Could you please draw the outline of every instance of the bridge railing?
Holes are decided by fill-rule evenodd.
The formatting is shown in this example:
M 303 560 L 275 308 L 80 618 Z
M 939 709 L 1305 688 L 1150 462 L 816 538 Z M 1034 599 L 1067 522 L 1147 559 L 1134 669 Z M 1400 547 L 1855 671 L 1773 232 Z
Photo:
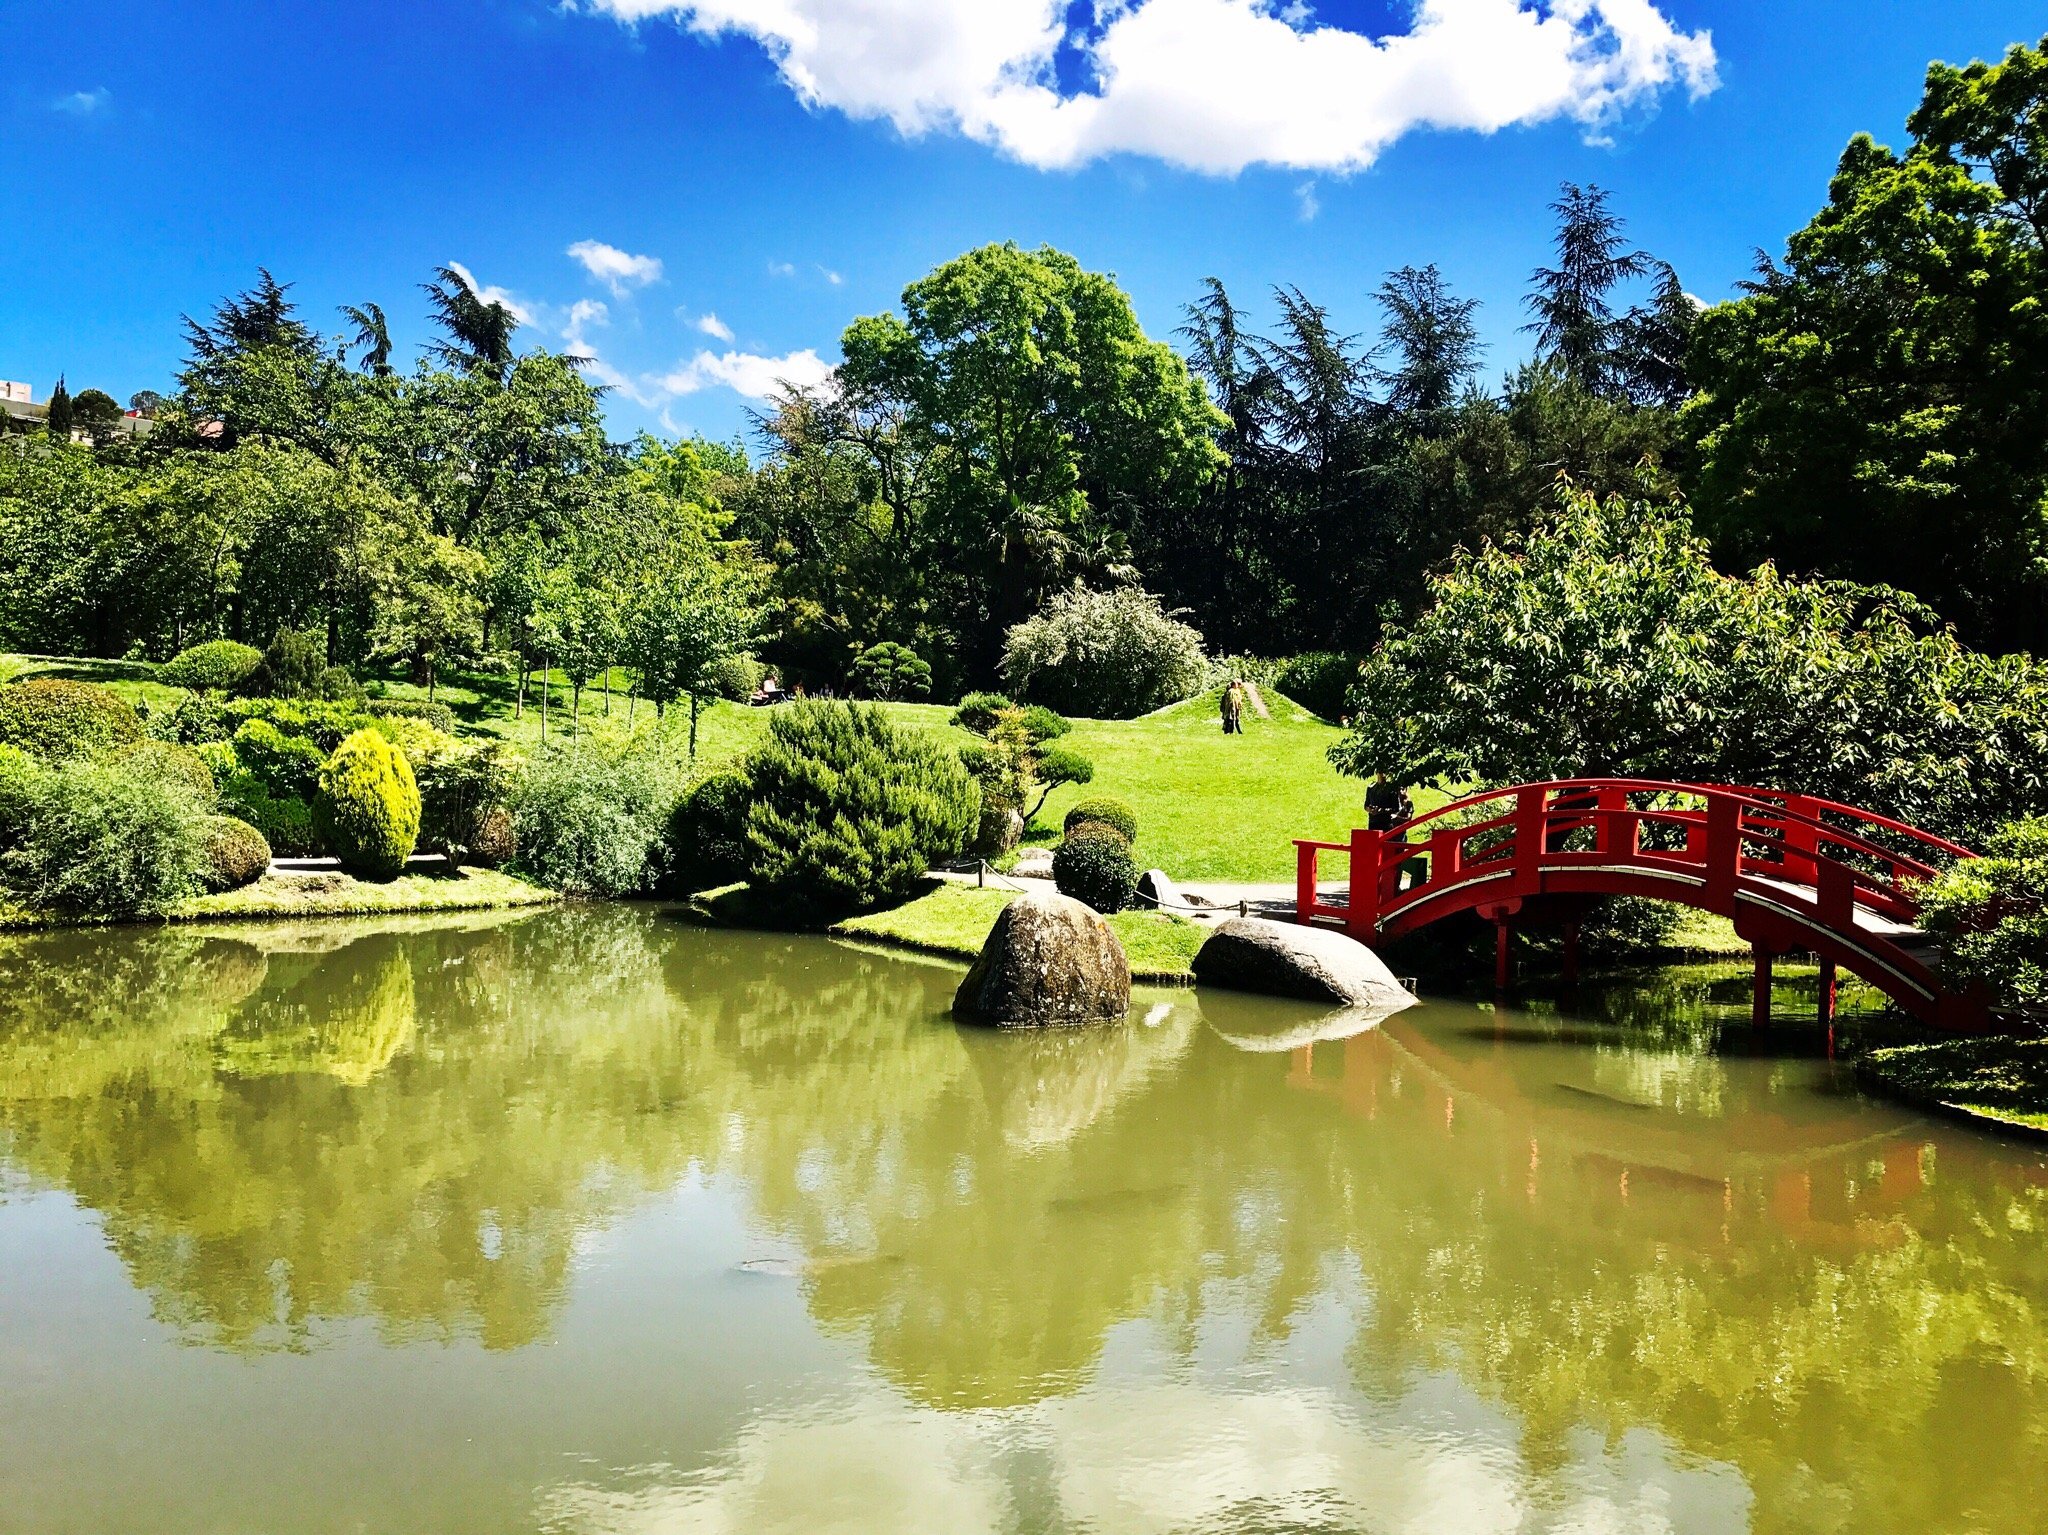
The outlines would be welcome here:
M 1383 833 L 1355 830 L 1349 843 L 1298 841 L 1298 916 L 1305 921 L 1340 921 L 1357 936 L 1369 938 L 1393 917 L 1461 885 L 1483 880 L 1510 895 L 1535 894 L 1545 871 L 1667 872 L 1687 875 L 1729 904 L 1738 883 L 1794 888 L 1822 920 L 1846 930 L 1860 908 L 1906 924 L 1918 917 L 1917 884 L 1969 850 L 1890 818 L 1816 797 L 1745 788 L 1626 779 L 1584 779 L 1522 785 L 1468 796 Z M 1348 854 L 1347 895 L 1340 903 L 1322 893 L 1323 854 Z

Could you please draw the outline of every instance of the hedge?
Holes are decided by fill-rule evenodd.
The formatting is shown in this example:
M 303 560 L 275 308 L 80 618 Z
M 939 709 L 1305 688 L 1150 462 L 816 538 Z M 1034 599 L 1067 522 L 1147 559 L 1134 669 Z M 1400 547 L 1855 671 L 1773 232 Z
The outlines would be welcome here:
M 1137 841 L 1138 821 L 1134 810 L 1122 799 L 1109 796 L 1099 796 L 1078 800 L 1066 813 L 1062 825 L 1063 836 L 1072 837 L 1082 825 L 1090 822 L 1110 827 L 1119 833 L 1128 845 Z
M 231 640 L 217 639 L 188 647 L 159 669 L 156 680 L 165 685 L 199 691 L 230 692 L 242 686 L 263 662 L 263 653 L 254 647 Z
M 1097 821 L 1080 825 L 1056 850 L 1053 861 L 1054 882 L 1059 891 L 1107 915 L 1129 907 L 1140 875 L 1131 854 L 1129 842 L 1115 828 Z
M 142 719 L 128 702 L 104 687 L 58 678 L 34 678 L 0 688 L 0 744 L 13 745 L 44 761 L 55 762 L 106 756 L 145 737 Z

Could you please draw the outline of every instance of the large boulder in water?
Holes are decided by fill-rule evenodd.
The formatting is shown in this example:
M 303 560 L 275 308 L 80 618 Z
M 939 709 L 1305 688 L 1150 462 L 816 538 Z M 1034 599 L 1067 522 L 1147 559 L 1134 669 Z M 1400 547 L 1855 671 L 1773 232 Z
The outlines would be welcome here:
M 1222 925 L 1199 949 L 1192 966 L 1197 984 L 1351 1006 L 1394 1010 L 1415 1000 L 1371 949 L 1334 930 L 1241 916 Z
M 1031 891 L 1019 896 L 1001 911 L 980 955 L 958 989 L 952 1006 L 955 1016 L 973 1021 L 1009 1026 L 1074 1026 L 1120 1019 L 1127 1013 L 1131 991 L 1129 963 L 1120 943 L 1104 919 L 1080 901 L 1049 891 Z

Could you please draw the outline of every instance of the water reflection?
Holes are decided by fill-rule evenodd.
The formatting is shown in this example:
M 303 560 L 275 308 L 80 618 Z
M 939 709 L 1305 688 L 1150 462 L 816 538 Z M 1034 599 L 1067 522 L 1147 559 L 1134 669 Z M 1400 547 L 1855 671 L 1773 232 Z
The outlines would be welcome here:
M 426 1528 L 678 1529 L 1811 1529 L 2042 1528 L 2032 1492 L 2048 1475 L 2048 1178 L 2040 1157 L 1855 1099 L 1822 1062 L 1724 1058 L 1684 999 L 1613 1000 L 1578 1017 L 1443 1004 L 1378 1020 L 1235 996 L 1147 996 L 1128 1027 L 1038 1037 L 954 1029 L 945 1016 L 956 973 L 798 938 L 707 933 L 645 911 L 601 910 L 379 927 L 0 938 L 0 1161 L 15 1184 L 62 1193 L 89 1212 L 169 1339 L 252 1358 L 325 1358 L 326 1384 L 283 1393 L 297 1405 L 377 1375 L 350 1341 L 361 1327 L 432 1376 L 460 1343 L 551 1369 L 450 1392 L 447 1433 L 492 1441 L 518 1470 L 451 1487 Z M 732 1371 L 732 1386 L 691 1385 L 694 1417 L 666 1405 L 690 1376 L 622 1365 L 675 1329 Z M 403 1527 L 403 1480 L 370 1476 L 336 1503 L 333 1527 Z M 92 1372 L 54 1372 L 37 1409 L 44 1440 L 101 1409 Z M 149 1354 L 142 1366 L 181 1418 L 203 1426 L 220 1390 Z M 88 1465 L 11 1459 L 0 1431 L 0 1482 L 45 1488 L 53 1510 Z M 35 1365 L 48 1318 L 0 1306 L 0 1356 Z M 706 1256 L 652 1288 L 651 1231 Z M 31 1198 L 0 1199 L 0 1257 L 27 1232 Z M 311 1475 L 287 1455 L 267 1476 Z

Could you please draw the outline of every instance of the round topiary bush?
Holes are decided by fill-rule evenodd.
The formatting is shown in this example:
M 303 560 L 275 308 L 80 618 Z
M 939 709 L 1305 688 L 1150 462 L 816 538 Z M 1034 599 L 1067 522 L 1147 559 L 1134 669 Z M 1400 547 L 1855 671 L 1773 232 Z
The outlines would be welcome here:
M 317 676 L 314 689 L 316 697 L 324 701 L 349 703 L 359 705 L 366 701 L 366 693 L 361 684 L 346 666 L 327 666 Z
M 146 740 L 121 749 L 114 758 L 127 772 L 140 776 L 173 780 L 185 785 L 200 803 L 211 806 L 217 798 L 217 782 L 215 773 L 204 756 L 193 748 L 163 741 Z
M 877 707 L 815 701 L 775 711 L 766 741 L 749 757 L 745 771 L 753 794 L 747 817 L 748 882 L 773 900 L 807 916 L 838 912 L 907 896 L 933 864 L 958 857 L 978 825 L 980 794 L 956 752 L 925 732 L 902 728 Z
M 685 886 L 703 888 L 735 881 L 745 875 L 748 857 L 746 822 L 752 792 L 745 776 L 737 771 L 724 771 L 705 778 L 680 799 L 671 820 L 669 837 L 672 868 Z
M 11 744 L 44 761 L 56 762 L 109 756 L 122 747 L 141 741 L 146 734 L 140 717 L 128 702 L 104 687 L 59 678 L 34 678 L 0 688 L 0 744 Z
M 212 816 L 206 823 L 207 868 L 200 880 L 208 891 L 220 892 L 242 888 L 262 877 L 267 870 L 271 859 L 270 844 L 255 826 L 233 816 Z
M 1093 823 L 1110 827 L 1120 834 L 1127 845 L 1137 840 L 1138 821 L 1134 810 L 1123 800 L 1108 795 L 1079 800 L 1066 812 L 1062 827 L 1063 835 L 1071 838 L 1084 823 Z
M 363 729 L 345 739 L 319 773 L 315 812 L 318 829 L 326 848 L 350 870 L 373 877 L 390 878 L 402 872 L 417 843 L 422 801 L 411 769 L 399 749 L 375 730 Z
M 165 685 L 197 691 L 228 692 L 240 687 L 263 662 L 263 652 L 254 647 L 229 640 L 222 639 L 203 642 L 185 649 L 158 670 L 157 680 Z
M 748 702 L 767 676 L 767 669 L 757 658 L 749 654 L 738 654 L 721 658 L 711 668 L 712 687 L 718 696 L 736 702 Z
M 1059 891 L 1107 915 L 1129 907 L 1140 875 L 1131 856 L 1129 842 L 1114 828 L 1098 822 L 1087 822 L 1077 826 L 1056 851 L 1053 860 L 1054 882 Z

